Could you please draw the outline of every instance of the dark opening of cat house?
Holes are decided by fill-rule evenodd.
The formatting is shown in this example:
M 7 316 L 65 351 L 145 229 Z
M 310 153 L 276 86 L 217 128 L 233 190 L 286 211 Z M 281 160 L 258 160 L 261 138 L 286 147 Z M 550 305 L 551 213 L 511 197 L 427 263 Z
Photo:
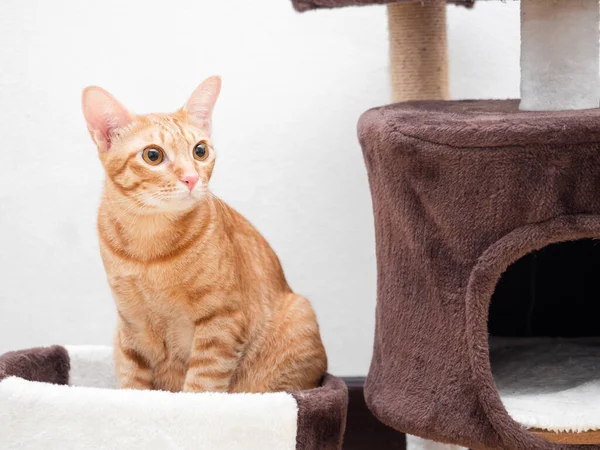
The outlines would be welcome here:
M 557 243 L 525 256 L 509 267 L 498 283 L 491 301 L 489 319 L 489 331 L 492 336 L 517 337 L 585 337 L 600 336 L 600 240 L 587 239 L 569 242 Z
M 596 405 L 600 398 L 600 240 L 586 239 L 553 244 L 520 258 L 506 270 L 498 282 L 490 304 L 488 323 L 490 338 L 490 359 L 495 382 L 505 407 L 513 419 L 529 428 L 540 428 L 558 431 L 587 431 L 580 417 L 590 415 L 590 421 L 600 421 L 600 409 Z

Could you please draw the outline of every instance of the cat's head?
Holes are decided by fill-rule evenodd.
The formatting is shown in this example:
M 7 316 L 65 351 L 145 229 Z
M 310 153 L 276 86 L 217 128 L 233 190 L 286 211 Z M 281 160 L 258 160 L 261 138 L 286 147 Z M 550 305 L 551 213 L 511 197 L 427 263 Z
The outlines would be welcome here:
M 213 109 L 220 91 L 221 82 L 219 77 L 212 77 L 199 84 L 183 108 L 173 113 L 140 115 L 134 114 L 121 105 L 111 94 L 101 88 L 93 86 L 85 89 L 83 93 L 83 111 L 89 132 L 97 147 L 113 195 L 123 198 L 118 200 L 126 203 L 128 198 L 133 205 L 148 212 L 157 210 L 172 211 L 186 210 L 201 200 L 207 192 L 207 187 L 215 162 L 215 154 L 211 141 L 211 120 Z

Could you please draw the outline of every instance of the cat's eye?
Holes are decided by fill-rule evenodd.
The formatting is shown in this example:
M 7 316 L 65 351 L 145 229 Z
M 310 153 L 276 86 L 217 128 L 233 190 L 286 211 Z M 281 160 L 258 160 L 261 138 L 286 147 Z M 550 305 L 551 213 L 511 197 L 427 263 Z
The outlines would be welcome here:
M 160 164 L 164 159 L 164 154 L 163 150 L 155 146 L 149 146 L 144 149 L 142 153 L 142 157 L 145 162 L 151 165 L 155 166 Z
M 202 141 L 195 145 L 193 152 L 193 155 L 195 159 L 201 161 L 205 160 L 208 156 L 209 155 L 209 151 L 207 143 L 203 141 Z

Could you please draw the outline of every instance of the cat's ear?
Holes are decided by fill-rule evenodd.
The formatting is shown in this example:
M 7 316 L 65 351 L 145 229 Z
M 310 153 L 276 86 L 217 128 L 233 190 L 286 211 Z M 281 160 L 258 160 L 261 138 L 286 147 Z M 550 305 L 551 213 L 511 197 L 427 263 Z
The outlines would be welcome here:
M 113 138 L 117 130 L 126 126 L 132 121 L 132 114 L 117 100 L 109 93 L 100 87 L 94 86 L 90 86 L 83 91 L 82 100 L 83 113 L 91 136 L 101 152 L 105 152 L 109 150 L 111 146 Z
M 221 78 L 217 76 L 212 76 L 205 80 L 197 87 L 188 100 L 183 108 L 187 115 L 189 121 L 203 130 L 210 136 L 212 129 L 212 113 L 221 89 Z

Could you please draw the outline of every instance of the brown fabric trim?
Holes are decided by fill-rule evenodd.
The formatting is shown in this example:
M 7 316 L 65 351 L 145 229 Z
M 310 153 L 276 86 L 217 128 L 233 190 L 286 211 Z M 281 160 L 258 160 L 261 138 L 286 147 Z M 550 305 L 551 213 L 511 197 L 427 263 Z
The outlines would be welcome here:
M 9 352 L 0 356 L 0 381 L 5 378 L 12 376 L 19 377 L 30 381 L 43 382 L 64 385 L 68 384 L 70 365 L 70 359 L 67 351 L 64 347 L 58 346 L 43 348 L 35 348 L 24 350 Z
M 479 392 L 479 398 L 495 430 L 503 438 L 503 448 L 516 448 L 548 450 L 565 449 L 596 449 L 600 446 L 580 446 L 552 444 L 538 437 L 524 429 L 509 416 L 501 401 L 492 376 L 489 355 L 488 327 L 487 325 L 490 300 L 501 275 L 512 264 L 525 255 L 555 243 L 590 238 L 600 238 L 600 216 L 564 216 L 538 224 L 527 225 L 512 232 L 495 243 L 484 252 L 472 272 L 467 289 L 466 304 L 468 349 L 476 388 Z
M 573 145 L 600 142 L 600 129 L 597 125 L 600 120 L 600 109 L 594 109 L 574 111 L 519 111 L 519 100 L 462 100 L 460 101 L 413 101 L 371 109 L 364 114 L 361 122 L 370 121 L 380 127 L 386 127 L 390 133 L 418 140 L 426 143 L 443 145 L 455 149 L 485 149 L 510 146 L 515 147 L 523 147 L 531 145 L 553 145 L 566 144 Z
M 342 449 L 343 436 L 346 424 L 348 401 L 348 389 L 342 380 L 326 373 L 321 387 L 305 391 L 298 391 L 290 393 L 296 400 L 298 405 L 297 450 L 338 450 Z
M 400 2 L 414 2 L 421 1 L 422 3 L 426 3 L 431 0 L 292 0 L 293 6 L 297 11 L 302 12 L 314 9 L 333 8 L 352 6 L 358 6 L 379 5 Z M 447 2 L 469 7 L 473 6 L 475 0 L 450 0 Z

